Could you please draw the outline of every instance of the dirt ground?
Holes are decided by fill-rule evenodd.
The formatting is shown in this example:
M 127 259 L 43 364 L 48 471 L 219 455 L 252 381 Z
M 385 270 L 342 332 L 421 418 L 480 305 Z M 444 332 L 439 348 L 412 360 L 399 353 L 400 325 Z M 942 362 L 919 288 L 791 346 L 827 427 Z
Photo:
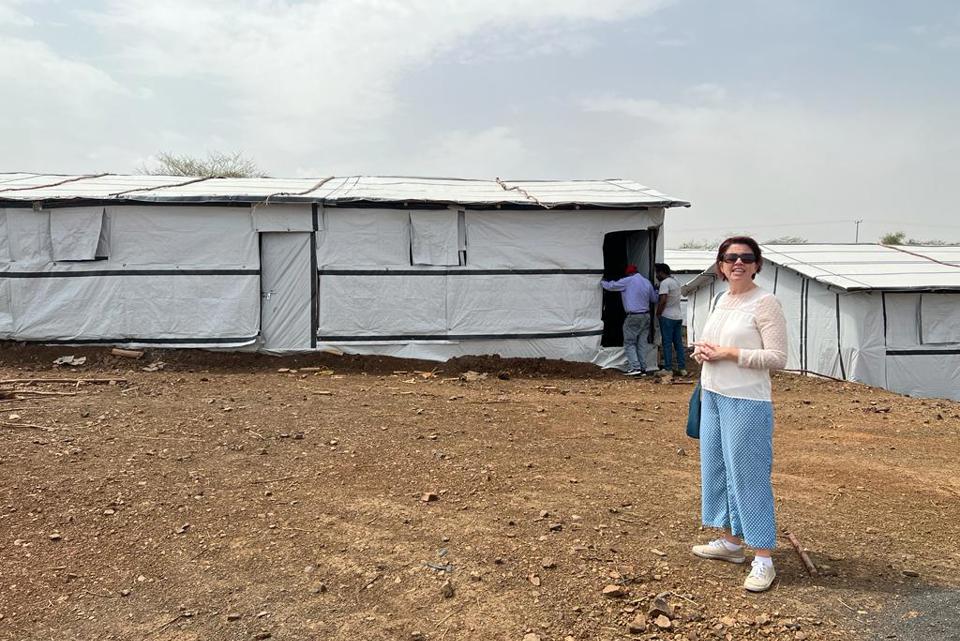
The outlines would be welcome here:
M 695 559 L 688 548 L 711 537 L 699 527 L 698 444 L 682 434 L 691 381 L 672 384 L 630 379 L 586 365 L 476 358 L 444 364 L 327 355 L 285 359 L 253 355 L 155 351 L 138 361 L 113 357 L 103 348 L 65 350 L 0 344 L 0 551 L 0 640 L 131 639 L 155 641 L 287 639 L 509 640 L 620 639 L 948 639 L 960 636 L 960 403 L 907 398 L 871 388 L 783 374 L 776 376 L 775 492 L 779 527 L 798 536 L 822 574 L 810 577 L 784 535 L 774 556 L 780 577 L 771 592 L 750 596 L 741 587 L 748 567 Z M 15 378 L 126 379 L 101 383 L 22 383 Z M 67 353 L 88 358 L 84 366 L 55 368 L 51 361 Z

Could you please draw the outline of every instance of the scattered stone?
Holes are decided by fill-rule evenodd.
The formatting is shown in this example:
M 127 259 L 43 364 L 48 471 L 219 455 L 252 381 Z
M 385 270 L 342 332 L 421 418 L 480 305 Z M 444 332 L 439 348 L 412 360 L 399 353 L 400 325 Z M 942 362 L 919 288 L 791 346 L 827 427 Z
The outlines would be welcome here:
M 226 620 L 229 621 L 236 621 L 241 619 L 241 614 L 237 613 L 233 612 L 235 613 L 228 613 L 226 616 Z
M 756 616 L 755 622 L 757 626 L 763 626 L 768 624 L 772 622 L 772 618 L 766 613 L 762 613 Z
M 912 570 L 902 570 L 902 574 L 907 577 L 916 578 L 920 577 L 920 573 L 916 571 Z
M 53 532 L 48 537 L 50 541 L 54 541 L 54 542 L 62 540 L 62 535 L 58 532 Z
M 438 494 L 434 492 L 427 492 L 422 494 L 421 499 L 422 502 L 433 502 L 438 500 L 439 498 Z
M 630 633 L 635 634 L 643 633 L 646 629 L 646 620 L 643 616 L 638 614 L 634 618 L 630 623 L 628 627 Z
M 128 589 L 121 589 L 119 594 L 123 597 L 128 597 L 132 592 Z
M 410 633 L 410 641 L 426 641 L 427 637 L 423 632 L 419 631 L 415 631 Z
M 562 523 L 556 522 L 557 523 L 552 523 L 548 526 L 550 531 L 561 531 L 563 527 Z
M 667 617 L 663 615 L 659 615 L 654 622 L 657 627 L 661 629 L 667 630 L 672 627 L 672 621 Z
M 184 523 L 181 527 L 176 530 L 176 534 L 184 534 L 188 531 L 190 527 L 190 523 Z
M 556 563 L 553 559 L 549 558 L 544 558 L 541 562 L 541 567 L 545 569 L 551 569 L 556 568 Z
M 537 634 L 533 633 L 527 633 L 529 634 L 525 634 L 522 641 L 541 641 L 541 637 Z
M 670 619 L 674 618 L 674 607 L 669 603 L 664 595 L 658 595 L 652 602 L 647 615 L 651 618 L 655 618 L 659 616 L 665 616 Z
M 528 576 L 528 578 L 529 582 L 533 585 L 539 587 L 541 584 L 541 580 L 539 576 L 534 574 L 532 574 Z
M 658 556 L 662 557 L 666 557 L 667 555 L 668 554 L 656 548 L 652 548 L 651 547 L 650 552 Z
M 623 598 L 626 594 L 622 586 L 617 585 L 613 584 L 609 584 L 603 588 L 602 595 L 609 598 Z
M 254 635 L 254 641 L 263 641 L 272 637 L 272 634 L 269 632 L 261 632 Z
M 723 626 L 728 627 L 733 627 L 736 625 L 736 621 L 734 617 L 730 616 L 721 617 L 720 622 Z
M 455 590 L 452 583 L 448 580 L 443 583 L 440 590 L 441 594 L 444 598 L 452 598 L 455 594 Z

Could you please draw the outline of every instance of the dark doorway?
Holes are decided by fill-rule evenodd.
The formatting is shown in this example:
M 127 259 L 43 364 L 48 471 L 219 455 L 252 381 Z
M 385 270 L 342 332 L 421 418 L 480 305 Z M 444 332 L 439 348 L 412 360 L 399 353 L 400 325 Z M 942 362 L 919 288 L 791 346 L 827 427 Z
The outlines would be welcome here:
M 656 253 L 657 229 L 650 230 L 635 230 L 612 232 L 605 235 L 603 246 L 604 268 L 603 280 L 616 280 L 624 277 L 626 265 L 633 263 L 637 266 L 638 272 L 652 280 Z M 603 347 L 618 347 L 623 345 L 623 323 L 625 314 L 620 293 L 603 290 L 602 317 L 604 331 L 600 342 Z

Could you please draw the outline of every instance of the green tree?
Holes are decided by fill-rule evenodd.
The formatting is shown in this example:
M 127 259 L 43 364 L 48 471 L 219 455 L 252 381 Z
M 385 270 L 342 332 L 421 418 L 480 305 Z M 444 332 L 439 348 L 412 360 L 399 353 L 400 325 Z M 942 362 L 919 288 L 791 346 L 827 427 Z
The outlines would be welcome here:
M 938 246 L 955 246 L 960 245 L 960 243 L 942 240 L 923 240 L 911 238 L 904 242 L 904 244 L 909 245 Z
M 697 250 L 709 250 L 716 249 L 719 245 L 721 241 L 697 240 L 688 240 L 679 245 L 676 249 Z
M 885 234 L 880 237 L 879 242 L 885 245 L 901 245 L 906 243 L 906 234 L 900 230 L 896 232 L 890 232 Z
M 796 236 L 783 236 L 764 241 L 764 244 L 807 244 L 808 240 L 804 238 Z
M 229 153 L 217 152 L 209 152 L 205 158 L 191 156 L 184 154 L 175 154 L 167 152 L 162 152 L 157 155 L 154 165 L 149 166 L 145 165 L 140 167 L 139 173 L 149 175 L 161 175 L 195 177 L 222 177 L 227 178 L 250 177 L 265 177 L 262 172 L 255 163 L 240 152 Z

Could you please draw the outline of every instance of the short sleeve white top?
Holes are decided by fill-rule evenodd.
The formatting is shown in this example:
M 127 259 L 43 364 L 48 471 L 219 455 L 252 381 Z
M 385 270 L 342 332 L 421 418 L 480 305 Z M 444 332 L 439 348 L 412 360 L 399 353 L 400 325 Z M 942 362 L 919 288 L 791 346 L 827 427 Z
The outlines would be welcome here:
M 663 279 L 660 283 L 658 294 L 667 296 L 666 303 L 661 315 L 665 318 L 675 320 L 682 320 L 681 301 L 681 287 L 678 281 L 671 276 Z

